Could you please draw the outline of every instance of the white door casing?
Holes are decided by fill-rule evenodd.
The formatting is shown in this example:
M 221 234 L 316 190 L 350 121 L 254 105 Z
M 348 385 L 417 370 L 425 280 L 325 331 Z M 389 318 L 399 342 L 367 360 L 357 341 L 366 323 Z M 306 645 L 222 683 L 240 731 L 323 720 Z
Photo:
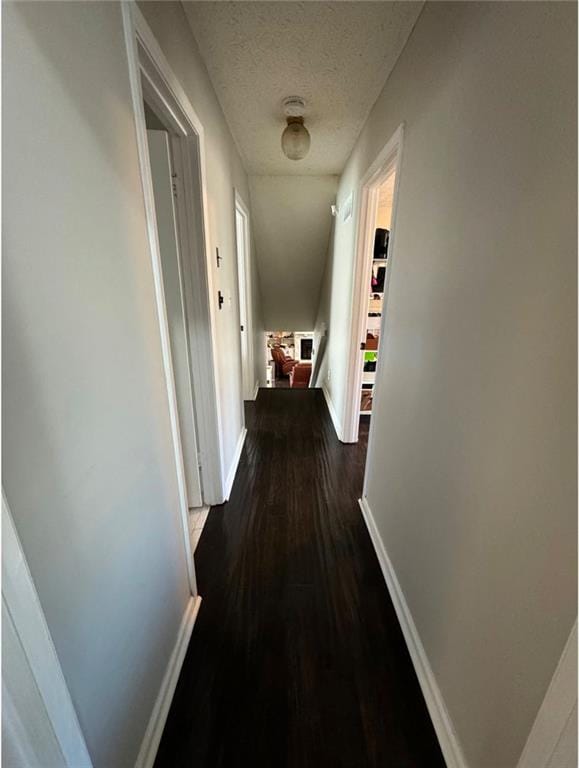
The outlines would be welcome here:
M 77 715 L 60 664 L 30 571 L 4 493 L 2 499 L 2 687 L 3 694 L 2 729 L 2 764 L 8 768 L 44 768 L 48 765 L 54 768 L 93 768 Z
M 243 396 L 243 400 L 252 400 L 254 396 L 255 385 L 254 376 L 253 339 L 251 277 L 249 227 L 249 210 L 237 192 L 235 190 L 235 223 L 238 283 L 241 358 L 241 365 Z
M 163 290 L 153 191 L 149 161 L 144 106 L 145 99 L 170 131 L 172 156 L 179 159 L 183 175 L 181 188 L 183 195 L 177 206 L 181 217 L 179 235 L 186 299 L 185 303 L 191 350 L 191 369 L 204 505 L 222 504 L 226 495 L 226 479 L 217 359 L 216 290 L 213 277 L 205 164 L 205 136 L 203 126 L 146 21 L 135 2 L 122 2 L 122 9 L 141 175 L 144 195 L 150 253 L 154 278 L 177 471 L 180 490 L 184 535 L 189 542 L 187 492 L 179 434 L 178 418 Z M 195 576 L 188 542 L 187 551 L 192 594 L 196 594 Z
M 178 237 L 177 215 L 174 199 L 176 193 L 173 178 L 174 171 L 167 132 L 159 130 L 148 130 L 147 134 L 163 280 L 178 412 L 181 442 L 189 508 L 203 506 L 199 468 L 191 375 L 190 351 L 186 312 L 183 273 Z
M 577 768 L 577 676 L 578 672 L 577 659 L 577 621 L 576 619 L 567 641 L 520 758 L 517 768 Z
M 377 364 L 374 391 L 375 397 L 379 398 L 379 385 L 381 373 L 381 363 L 387 330 L 386 322 L 388 291 L 393 259 L 395 255 L 395 225 L 404 130 L 401 124 L 381 151 L 364 176 L 360 186 L 353 282 L 348 367 L 346 373 L 346 391 L 343 418 L 343 433 L 340 439 L 347 444 L 357 442 L 358 438 L 362 368 L 361 343 L 365 341 L 367 320 L 368 290 L 370 283 L 376 217 L 378 208 L 380 187 L 392 173 L 396 174 L 393 198 L 392 221 L 388 253 L 389 268 L 386 273 Z M 369 436 L 368 455 L 371 449 Z

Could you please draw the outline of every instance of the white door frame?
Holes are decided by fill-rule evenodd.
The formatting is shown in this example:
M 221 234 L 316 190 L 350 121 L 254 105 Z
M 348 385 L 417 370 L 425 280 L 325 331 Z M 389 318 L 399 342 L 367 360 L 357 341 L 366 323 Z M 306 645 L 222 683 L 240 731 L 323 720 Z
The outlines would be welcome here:
M 181 229 L 180 236 L 188 329 L 195 411 L 204 504 L 211 505 L 223 503 L 226 495 L 222 437 L 222 422 L 218 395 L 219 379 L 217 364 L 216 305 L 212 266 L 205 163 L 205 136 L 203 126 L 136 3 L 122 2 L 123 18 L 142 181 L 167 387 L 185 537 L 189 543 L 188 516 L 175 392 L 164 298 L 152 184 L 149 164 L 143 101 L 149 103 L 173 132 L 172 147 L 175 161 L 181 165 L 183 172 L 182 186 L 184 203 L 180 210 Z
M 3 639 L 2 669 L 3 717 L 2 732 L 13 753 L 18 753 L 29 768 L 43 768 L 49 756 L 54 768 L 92 768 L 92 763 L 78 719 L 11 514 L 3 492 L 2 497 L 2 593 Z
M 238 288 L 239 325 L 242 336 L 240 342 L 241 364 L 241 376 L 243 392 L 243 400 L 255 400 L 254 363 L 252 305 L 250 242 L 250 216 L 248 207 L 238 191 L 234 188 L 234 201 Z M 238 214 L 243 222 L 242 242 L 240 242 L 238 233 L 237 220 Z M 244 338 L 246 354 L 244 356 Z
M 362 357 L 361 344 L 365 343 L 368 305 L 368 287 L 370 283 L 376 222 L 380 187 L 392 172 L 396 173 L 393 197 L 392 222 L 388 250 L 388 267 L 386 272 L 376 375 L 374 389 L 375 396 L 379 387 L 381 364 L 385 340 L 387 300 L 394 253 L 395 225 L 404 128 L 401 124 L 373 162 L 361 181 L 357 222 L 356 246 L 353 269 L 353 284 L 348 365 L 342 436 L 343 443 L 355 443 L 358 439 L 360 404 L 360 394 L 362 383 Z M 372 425 L 371 421 L 368 452 L 370 452 Z
M 169 135 L 167 131 L 157 130 L 147 130 L 150 165 L 153 176 L 156 209 L 157 231 L 160 222 L 171 231 L 171 240 L 164 242 L 169 250 L 174 242 L 175 251 L 164 253 L 162 241 L 160 245 L 163 265 L 163 285 L 166 299 L 168 286 L 176 295 L 169 295 L 168 313 L 178 309 L 178 336 L 183 333 L 182 343 L 176 338 L 172 338 L 171 331 L 175 332 L 175 325 L 169 327 L 173 368 L 175 380 L 181 440 L 184 462 L 188 505 L 189 509 L 203 506 L 196 422 L 194 407 L 194 393 L 192 380 L 191 343 L 186 306 L 186 296 L 182 250 L 188 247 L 187 232 L 182 224 L 186 219 L 182 187 L 184 173 L 179 148 L 179 139 Z M 159 174 L 159 163 L 162 168 L 163 179 L 155 178 L 155 171 Z M 167 232 L 161 226 L 161 231 L 168 238 Z M 173 316 L 172 323 L 177 321 Z M 174 152 L 172 144 L 176 144 Z M 169 217 L 170 225 L 166 222 Z
M 577 621 L 576 619 L 533 725 L 516 768 L 560 768 L 577 764 Z

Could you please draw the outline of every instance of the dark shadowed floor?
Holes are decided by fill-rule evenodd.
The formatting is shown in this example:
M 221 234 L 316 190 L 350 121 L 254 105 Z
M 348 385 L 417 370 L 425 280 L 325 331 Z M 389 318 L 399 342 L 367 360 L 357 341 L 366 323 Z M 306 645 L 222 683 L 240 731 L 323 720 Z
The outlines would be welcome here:
M 159 750 L 155 768 L 242 768 L 403 768 L 413 766 L 436 768 L 444 763 L 358 503 L 362 487 L 368 423 L 362 424 L 358 445 L 343 445 L 336 438 L 321 390 L 261 389 L 256 402 L 247 405 L 248 435 L 229 503 L 211 509 L 195 557 L 199 589 L 203 600 Z

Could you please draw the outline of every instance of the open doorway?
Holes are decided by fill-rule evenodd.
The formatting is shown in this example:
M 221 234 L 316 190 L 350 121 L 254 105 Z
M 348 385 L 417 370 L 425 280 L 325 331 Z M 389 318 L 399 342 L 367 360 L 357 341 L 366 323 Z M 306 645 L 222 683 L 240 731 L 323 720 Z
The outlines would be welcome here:
M 145 116 L 147 128 L 147 139 L 155 206 L 165 302 L 167 317 L 184 467 L 189 511 L 202 505 L 202 494 L 195 420 L 193 387 L 191 373 L 190 349 L 182 258 L 178 235 L 182 228 L 178 208 L 178 199 L 181 194 L 180 183 L 183 174 L 181 168 L 176 168 L 173 144 L 175 139 L 150 107 L 145 103 Z
M 314 331 L 268 331 L 265 335 L 267 370 L 267 388 L 309 388 L 312 374 L 313 345 Z
M 222 503 L 225 497 L 215 347 L 216 301 L 212 285 L 211 256 L 207 235 L 209 230 L 206 201 L 204 132 L 203 127 L 140 11 L 133 3 L 122 7 L 140 167 L 147 221 L 149 248 L 157 308 L 159 337 L 162 354 L 179 500 L 179 511 L 192 596 L 198 595 L 192 553 L 209 505 Z
M 371 417 L 379 396 L 380 372 L 384 349 L 384 340 L 387 329 L 386 311 L 388 288 L 392 267 L 396 204 L 399 179 L 399 164 L 402 142 L 402 128 L 399 128 L 377 158 L 362 181 L 360 198 L 359 227 L 355 265 L 350 364 L 348 372 L 348 378 L 344 435 L 343 442 L 357 442 L 360 430 L 367 434 L 370 429 L 369 451 L 371 444 Z
M 203 503 L 203 494 L 195 411 L 195 398 L 191 362 L 192 350 L 190 337 L 185 278 L 186 272 L 183 257 L 188 248 L 187 235 L 185 228 L 186 214 L 184 210 L 182 152 L 178 138 L 145 100 L 144 106 L 148 148 L 156 218 L 165 305 L 168 327 L 186 491 L 188 512 L 188 528 L 191 549 L 194 553 L 207 518 L 209 507 Z
M 254 369 L 252 306 L 250 249 L 249 212 L 247 207 L 236 190 L 235 195 L 235 222 L 238 284 L 240 335 L 241 365 L 243 400 L 254 400 L 256 395 L 256 389 Z
M 372 412 L 378 355 L 379 341 L 381 336 L 385 286 L 388 263 L 388 249 L 391 226 L 394 187 L 396 175 L 396 171 L 394 167 L 378 190 L 378 205 L 374 233 L 374 245 L 371 266 L 370 281 L 368 287 L 366 322 L 366 337 L 363 343 L 362 372 L 362 380 L 360 396 L 360 414 L 362 421 L 368 420 Z

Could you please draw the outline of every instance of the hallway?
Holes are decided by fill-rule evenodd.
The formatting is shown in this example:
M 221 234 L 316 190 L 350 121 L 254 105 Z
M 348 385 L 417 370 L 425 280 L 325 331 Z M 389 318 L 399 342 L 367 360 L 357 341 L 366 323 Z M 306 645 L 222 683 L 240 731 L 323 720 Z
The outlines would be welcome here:
M 275 768 L 396 766 L 444 766 L 423 699 L 357 500 L 361 494 L 368 426 L 362 425 L 360 444 L 348 446 L 337 441 L 321 390 L 261 390 L 255 403 L 247 404 L 248 436 L 229 503 L 212 508 L 196 553 L 197 575 L 203 602 L 182 671 L 155 764 L 157 768 L 195 765 L 216 768 L 243 766 Z
M 2 3 L 3 310 L 2 365 L 3 610 L 11 640 L 3 645 L 3 768 L 519 768 L 577 766 L 577 2 L 290 1 L 111 0 Z

